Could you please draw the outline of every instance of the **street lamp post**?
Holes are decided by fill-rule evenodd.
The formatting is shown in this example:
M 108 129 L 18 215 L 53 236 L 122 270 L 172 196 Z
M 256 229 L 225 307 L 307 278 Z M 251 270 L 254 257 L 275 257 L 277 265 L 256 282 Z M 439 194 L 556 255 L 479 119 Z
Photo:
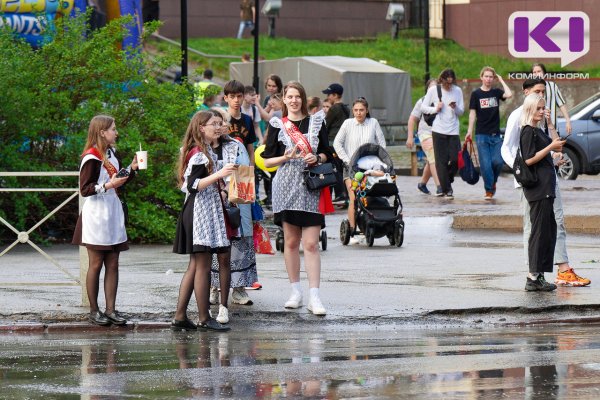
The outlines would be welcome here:
M 187 0 L 180 0 L 181 12 L 181 49 L 182 53 L 181 76 L 182 80 L 188 77 L 188 73 L 188 50 L 187 52 L 188 44 L 188 39 L 187 16 Z
M 253 85 L 257 93 L 259 92 L 259 82 L 258 69 L 259 47 L 259 0 L 255 0 L 255 9 L 254 32 L 254 62 L 253 81 Z
M 425 83 L 430 80 L 429 59 L 429 41 L 430 37 L 429 22 L 429 0 L 425 0 L 424 24 L 424 28 L 425 60 Z

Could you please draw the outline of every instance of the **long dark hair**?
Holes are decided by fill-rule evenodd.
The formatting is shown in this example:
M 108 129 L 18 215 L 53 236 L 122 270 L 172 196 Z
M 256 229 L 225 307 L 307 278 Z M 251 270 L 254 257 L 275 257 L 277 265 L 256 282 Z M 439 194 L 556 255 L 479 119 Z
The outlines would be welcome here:
M 277 91 L 278 93 L 282 92 L 283 86 L 281 78 L 277 75 L 275 74 L 272 74 L 268 75 L 265 81 L 265 88 L 268 81 L 268 80 L 272 80 L 275 84 L 277 87 Z

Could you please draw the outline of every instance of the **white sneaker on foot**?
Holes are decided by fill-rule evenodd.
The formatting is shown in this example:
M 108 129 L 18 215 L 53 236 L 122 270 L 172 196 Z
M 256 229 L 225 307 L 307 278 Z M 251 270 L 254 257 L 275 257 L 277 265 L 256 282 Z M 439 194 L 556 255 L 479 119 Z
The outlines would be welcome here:
M 284 305 L 285 308 L 297 309 L 298 308 L 302 305 L 302 293 L 298 291 L 293 290 L 288 300 Z
M 210 286 L 210 293 L 209 300 L 210 304 L 214 305 L 219 304 L 219 293 L 218 288 Z
M 229 321 L 228 311 L 227 307 L 223 306 L 224 305 L 219 305 L 219 312 L 217 318 L 216 316 L 216 321 L 222 324 L 227 324 Z
M 311 297 L 307 306 L 307 309 L 313 313 L 315 315 L 322 316 L 326 315 L 326 310 L 318 296 L 311 296 Z
M 355 245 L 360 243 L 360 240 L 356 237 L 351 237 L 348 244 L 351 245 Z
M 232 296 L 232 302 L 237 304 L 246 305 L 252 305 L 253 303 L 251 299 L 249 297 L 244 288 L 245 287 L 238 287 L 233 289 Z

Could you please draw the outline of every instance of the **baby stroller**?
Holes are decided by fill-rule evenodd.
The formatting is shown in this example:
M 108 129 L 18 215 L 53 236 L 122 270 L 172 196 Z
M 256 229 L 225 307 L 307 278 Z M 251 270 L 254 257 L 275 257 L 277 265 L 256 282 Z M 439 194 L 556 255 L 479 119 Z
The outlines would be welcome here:
M 351 237 L 359 232 L 364 233 L 368 247 L 373 246 L 374 239 L 387 236 L 390 245 L 400 247 L 403 243 L 405 226 L 402 215 L 402 205 L 395 179 L 396 179 L 393 163 L 388 153 L 381 146 L 373 144 L 365 144 L 358 149 L 353 156 L 350 163 L 351 176 L 354 176 L 352 187 L 356 195 L 355 203 L 349 206 L 354 208 L 356 227 L 351 230 L 349 220 L 343 219 L 340 228 L 340 238 L 343 245 L 347 245 Z

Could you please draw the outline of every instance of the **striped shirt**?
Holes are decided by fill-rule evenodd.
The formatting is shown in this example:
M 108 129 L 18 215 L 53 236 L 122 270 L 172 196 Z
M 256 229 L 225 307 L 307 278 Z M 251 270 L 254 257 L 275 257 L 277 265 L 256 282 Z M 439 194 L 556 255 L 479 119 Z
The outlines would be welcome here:
M 551 120 L 556 128 L 556 121 L 557 117 L 556 113 L 556 109 L 559 108 L 565 104 L 565 101 L 558 87 L 554 82 L 550 81 L 546 81 L 545 95 L 546 107 L 550 109 L 551 115 Z
M 358 123 L 355 118 L 351 118 L 344 121 L 334 140 L 334 148 L 339 158 L 346 163 L 350 163 L 351 158 L 356 150 L 361 146 L 368 143 L 377 144 L 384 148 L 386 147 L 385 138 L 378 122 L 375 118 L 366 118 L 362 124 Z

